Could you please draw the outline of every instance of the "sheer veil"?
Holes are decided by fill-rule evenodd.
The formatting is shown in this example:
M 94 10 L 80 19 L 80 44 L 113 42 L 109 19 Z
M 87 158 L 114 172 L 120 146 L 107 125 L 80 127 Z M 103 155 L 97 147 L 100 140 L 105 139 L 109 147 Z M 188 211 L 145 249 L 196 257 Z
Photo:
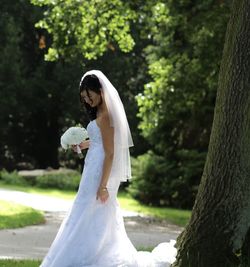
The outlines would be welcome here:
M 108 111 L 110 120 L 110 126 L 114 128 L 114 154 L 112 167 L 111 172 L 109 178 L 109 184 L 112 185 L 112 183 L 117 181 L 121 182 L 126 181 L 131 178 L 131 167 L 129 147 L 134 146 L 129 126 L 123 104 L 119 96 L 118 92 L 105 75 L 99 70 L 91 70 L 84 74 L 81 80 L 87 75 L 93 74 L 97 76 L 102 86 L 101 90 L 103 90 L 104 97 Z

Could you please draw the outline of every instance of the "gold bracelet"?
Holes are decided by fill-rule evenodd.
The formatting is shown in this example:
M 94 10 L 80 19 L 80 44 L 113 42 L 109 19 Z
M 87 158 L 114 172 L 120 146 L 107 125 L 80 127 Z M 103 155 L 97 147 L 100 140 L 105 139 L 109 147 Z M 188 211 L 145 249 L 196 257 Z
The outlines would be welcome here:
M 102 186 L 100 189 L 102 190 L 100 191 L 108 191 L 107 187 Z

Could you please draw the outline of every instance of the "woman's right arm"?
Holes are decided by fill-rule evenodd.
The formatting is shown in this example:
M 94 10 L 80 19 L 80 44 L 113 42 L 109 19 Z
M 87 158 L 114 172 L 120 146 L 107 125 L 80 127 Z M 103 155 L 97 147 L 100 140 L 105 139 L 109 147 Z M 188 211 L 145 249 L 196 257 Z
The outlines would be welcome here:
M 89 148 L 90 144 L 90 140 L 85 140 L 87 141 L 82 141 L 84 142 L 80 143 L 79 147 L 80 145 L 81 150 L 84 149 L 85 149 Z
M 90 142 L 90 140 L 88 140 L 81 142 L 79 145 L 81 150 L 89 148 Z M 72 145 L 72 148 L 74 152 L 77 152 L 77 148 L 76 145 Z

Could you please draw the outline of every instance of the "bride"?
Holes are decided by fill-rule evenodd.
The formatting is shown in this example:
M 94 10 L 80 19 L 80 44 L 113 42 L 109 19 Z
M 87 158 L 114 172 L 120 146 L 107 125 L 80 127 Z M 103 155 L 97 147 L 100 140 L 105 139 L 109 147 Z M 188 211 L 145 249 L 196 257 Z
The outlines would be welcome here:
M 121 211 L 117 198 L 117 194 L 120 183 L 131 178 L 131 172 L 129 148 L 134 145 L 123 105 L 117 91 L 103 73 L 97 70 L 93 70 L 84 74 L 80 82 L 80 99 L 85 107 L 90 120 L 87 129 L 90 140 L 80 143 L 81 149 L 88 149 L 85 159 L 82 175 L 78 191 L 71 207 L 63 221 L 55 238 L 47 254 L 39 267 L 152 267 L 169 266 L 175 260 L 176 252 L 173 241 L 159 244 L 152 252 L 137 251 L 127 236 Z

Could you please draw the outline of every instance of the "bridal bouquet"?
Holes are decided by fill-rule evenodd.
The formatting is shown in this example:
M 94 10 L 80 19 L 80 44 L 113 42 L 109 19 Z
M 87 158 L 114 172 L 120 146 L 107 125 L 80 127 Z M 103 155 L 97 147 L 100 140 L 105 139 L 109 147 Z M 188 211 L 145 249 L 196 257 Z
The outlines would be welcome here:
M 76 145 L 77 149 L 77 152 L 80 158 L 83 158 L 83 156 L 80 148 L 79 145 L 81 142 L 88 138 L 88 134 L 86 129 L 82 127 L 70 127 L 70 128 L 65 131 L 65 132 L 61 137 L 61 145 L 65 150 L 69 148 L 73 145 Z

